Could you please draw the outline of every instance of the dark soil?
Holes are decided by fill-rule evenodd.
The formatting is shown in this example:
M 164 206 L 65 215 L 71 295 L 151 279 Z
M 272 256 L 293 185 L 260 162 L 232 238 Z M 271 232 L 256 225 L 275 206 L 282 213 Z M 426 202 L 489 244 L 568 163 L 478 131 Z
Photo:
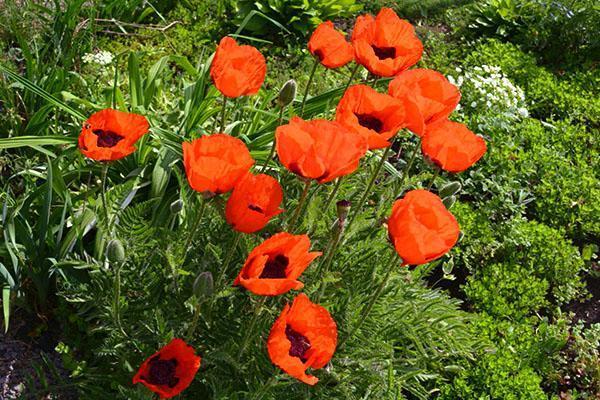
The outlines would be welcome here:
M 55 350 L 60 332 L 57 324 L 42 325 L 35 319 L 19 315 L 12 319 L 8 334 L 0 333 L 0 399 L 4 400 L 21 399 L 55 399 L 68 400 L 77 398 L 75 394 L 63 388 L 68 383 L 69 373 L 63 368 L 60 356 Z M 45 380 L 47 386 L 41 384 Z M 37 334 L 41 329 L 42 333 Z
M 586 277 L 587 289 L 592 297 L 583 302 L 573 302 L 566 306 L 566 310 L 575 313 L 574 321 L 582 321 L 586 327 L 596 323 L 600 323 L 600 263 L 594 263 L 592 266 L 592 273 Z

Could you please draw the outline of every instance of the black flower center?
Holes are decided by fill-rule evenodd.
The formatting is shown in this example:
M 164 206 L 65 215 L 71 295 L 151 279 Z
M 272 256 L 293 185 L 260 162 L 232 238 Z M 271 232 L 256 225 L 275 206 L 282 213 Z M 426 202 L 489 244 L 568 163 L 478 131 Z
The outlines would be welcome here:
M 358 119 L 359 124 L 364 127 L 368 129 L 374 130 L 375 132 L 380 133 L 383 129 L 383 122 L 375 116 L 368 114 L 355 114 Z
M 98 136 L 97 143 L 97 147 L 112 147 L 116 145 L 120 141 L 125 138 L 124 137 L 114 132 L 107 130 L 96 129 L 91 132 Z
M 285 331 L 287 339 L 291 342 L 291 346 L 288 354 L 293 357 L 298 357 L 302 362 L 306 362 L 307 358 L 305 357 L 305 353 L 310 349 L 311 345 L 309 339 L 303 335 L 298 332 L 294 330 L 287 324 Z
M 148 377 L 145 379 L 150 383 L 156 385 L 166 385 L 171 388 L 175 387 L 180 380 L 176 376 L 176 368 L 178 363 L 176 359 L 164 360 L 157 356 L 150 360 Z
M 252 204 L 251 204 L 247 206 L 249 209 L 257 212 L 262 213 L 264 214 L 264 210 L 260 207 L 256 205 Z
M 377 57 L 382 60 L 388 59 L 395 58 L 396 54 L 396 49 L 393 47 L 378 47 L 374 45 L 370 46 L 372 47 Z
M 287 277 L 285 271 L 289 263 L 289 258 L 281 254 L 277 254 L 279 255 L 269 257 L 261 274 L 259 277 L 261 279 L 282 279 Z
M 324 54 L 322 50 L 320 49 L 319 49 L 314 52 L 315 56 L 317 56 L 321 62 L 324 58 Z

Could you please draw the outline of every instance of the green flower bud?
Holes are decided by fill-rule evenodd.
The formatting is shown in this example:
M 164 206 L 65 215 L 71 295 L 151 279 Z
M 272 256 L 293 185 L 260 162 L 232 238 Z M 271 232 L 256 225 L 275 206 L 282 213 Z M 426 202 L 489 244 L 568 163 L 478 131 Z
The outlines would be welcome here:
M 442 187 L 439 192 L 441 198 L 442 197 L 443 198 L 455 195 L 456 194 L 460 191 L 462 187 L 460 183 L 461 182 L 450 182 Z
M 277 99 L 277 103 L 280 107 L 284 107 L 288 105 L 293 102 L 296 96 L 297 85 L 295 80 L 291 79 L 285 83 L 282 87 L 280 91 Z
M 183 202 L 181 199 L 177 199 L 170 204 L 170 209 L 173 214 L 177 214 L 178 213 L 182 210 L 183 206 Z
M 193 292 L 196 297 L 200 300 L 204 300 L 212 296 L 214 289 L 213 277 L 211 273 L 207 271 L 199 274 L 196 278 L 193 284 Z
M 349 213 L 351 206 L 351 202 L 347 200 L 341 200 L 336 203 L 337 210 L 337 214 L 339 221 L 344 222 L 346 219 Z
M 107 243 L 106 253 L 108 260 L 112 263 L 119 263 L 125 261 L 125 253 L 124 248 L 121 242 L 117 239 L 112 239 Z
M 446 208 L 449 209 L 454 205 L 457 199 L 456 196 L 452 196 L 454 195 L 447 197 L 443 198 L 443 200 L 442 201 Z

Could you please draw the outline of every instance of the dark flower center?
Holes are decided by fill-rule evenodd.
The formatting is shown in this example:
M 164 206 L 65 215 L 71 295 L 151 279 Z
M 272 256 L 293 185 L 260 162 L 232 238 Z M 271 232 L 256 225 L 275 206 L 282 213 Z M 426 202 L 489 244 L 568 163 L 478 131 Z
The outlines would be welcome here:
M 259 278 L 262 279 L 282 279 L 287 277 L 285 271 L 289 263 L 289 258 L 281 254 L 279 254 L 274 257 L 270 256 L 266 263 L 264 268 Z
M 150 383 L 156 385 L 166 385 L 171 388 L 175 387 L 179 381 L 179 378 L 175 377 L 176 369 L 178 363 L 176 359 L 162 360 L 158 355 L 150 360 L 148 376 L 146 380 Z
M 248 205 L 248 207 L 249 209 L 257 212 L 262 213 L 264 214 L 264 210 L 260 207 L 253 204 Z
M 378 47 L 374 45 L 370 46 L 372 47 L 377 57 L 382 60 L 393 58 L 395 58 L 396 54 L 396 49 L 393 47 Z
M 116 145 L 120 141 L 125 138 L 124 137 L 114 132 L 107 130 L 96 129 L 91 132 L 98 136 L 97 143 L 97 147 L 112 147 Z
M 358 119 L 359 124 L 364 127 L 373 130 L 379 134 L 383 129 L 383 122 L 375 116 L 368 114 L 355 114 Z
M 324 58 L 324 54 L 322 50 L 320 49 L 319 49 L 314 52 L 315 56 L 317 56 L 321 62 Z
M 307 358 L 305 357 L 305 353 L 310 349 L 311 345 L 309 339 L 291 328 L 289 324 L 288 326 L 287 324 L 285 332 L 287 338 L 290 342 L 291 346 L 288 354 L 293 357 L 298 357 L 302 362 L 306 362 Z

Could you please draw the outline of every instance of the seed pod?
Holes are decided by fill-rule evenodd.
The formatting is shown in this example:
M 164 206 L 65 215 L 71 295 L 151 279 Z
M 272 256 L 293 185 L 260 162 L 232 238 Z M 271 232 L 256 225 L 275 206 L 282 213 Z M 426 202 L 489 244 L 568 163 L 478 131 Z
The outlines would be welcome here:
M 297 85 L 295 80 L 291 79 L 286 82 L 282 87 L 280 91 L 277 99 L 277 103 L 280 107 L 284 107 L 288 105 L 293 102 L 296 96 Z
M 457 199 L 455 195 L 454 197 L 452 194 L 452 196 L 445 197 L 442 201 L 446 208 L 449 209 L 454 205 Z
M 337 214 L 338 218 L 341 222 L 345 221 L 349 213 L 351 206 L 351 202 L 347 200 L 341 200 L 336 203 L 337 209 Z
M 439 195 L 443 198 L 455 195 L 456 194 L 461 190 L 462 186 L 459 182 L 450 182 L 442 187 L 440 190 Z
M 199 273 L 193 284 L 193 292 L 196 297 L 200 300 L 204 300 L 212 296 L 214 289 L 213 277 L 210 271 Z
M 121 242 L 117 239 L 112 239 L 107 243 L 106 253 L 108 260 L 112 263 L 119 263 L 125 261 L 125 253 L 124 248 Z
M 183 202 L 181 199 L 177 199 L 170 204 L 170 209 L 173 214 L 177 214 L 178 213 L 182 210 L 183 206 Z

